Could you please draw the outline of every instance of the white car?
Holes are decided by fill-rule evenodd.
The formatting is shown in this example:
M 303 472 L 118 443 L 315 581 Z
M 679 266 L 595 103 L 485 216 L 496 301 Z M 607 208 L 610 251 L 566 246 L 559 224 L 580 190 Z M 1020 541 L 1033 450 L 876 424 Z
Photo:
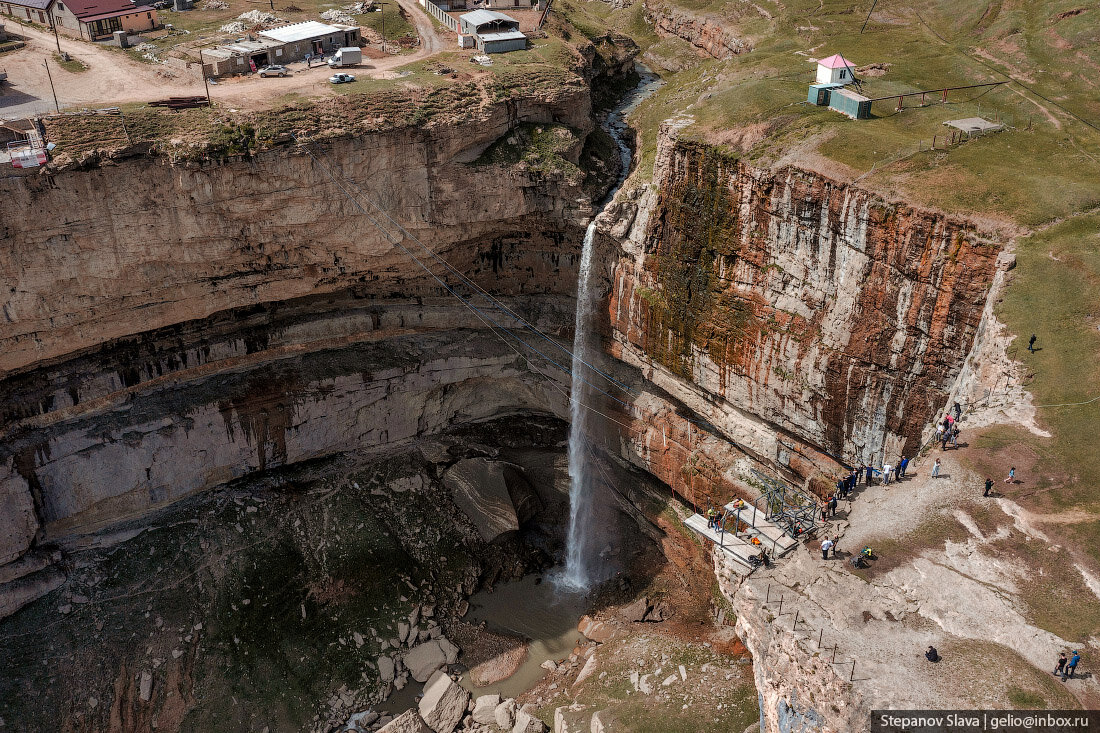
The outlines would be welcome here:
M 265 78 L 271 76 L 285 77 L 289 75 L 290 71 L 287 67 L 280 65 L 269 65 L 259 69 L 257 73 L 261 77 Z
M 333 84 L 338 84 L 354 82 L 356 78 L 354 75 L 345 73 L 337 73 L 330 77 L 329 78 L 329 82 Z

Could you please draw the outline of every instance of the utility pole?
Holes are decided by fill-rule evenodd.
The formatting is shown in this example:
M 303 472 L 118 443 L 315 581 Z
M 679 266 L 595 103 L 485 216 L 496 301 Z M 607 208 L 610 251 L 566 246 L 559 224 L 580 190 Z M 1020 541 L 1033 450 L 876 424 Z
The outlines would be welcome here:
M 199 49 L 200 63 L 200 70 L 204 83 L 208 105 L 211 104 L 208 78 L 205 72 L 205 66 L 202 54 L 202 49 Z
M 59 113 L 60 112 L 57 98 L 56 93 L 52 79 L 52 74 L 51 74 L 48 66 L 48 62 L 44 59 L 44 65 L 46 68 L 47 73 L 54 99 L 56 112 Z
M 388 2 L 376 2 L 381 8 L 381 34 L 382 38 L 381 45 L 382 52 L 385 53 L 386 51 L 386 42 L 385 35 L 384 20 L 385 6 L 389 4 Z
M 64 59 L 64 56 L 60 46 L 58 33 L 56 25 L 56 18 L 51 15 L 51 27 L 55 36 L 55 40 L 57 47 L 58 55 Z

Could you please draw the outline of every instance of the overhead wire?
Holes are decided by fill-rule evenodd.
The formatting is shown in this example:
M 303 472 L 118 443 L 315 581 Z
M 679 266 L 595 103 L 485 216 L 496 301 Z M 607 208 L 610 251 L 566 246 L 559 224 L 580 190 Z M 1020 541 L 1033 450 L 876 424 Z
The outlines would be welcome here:
M 554 346 L 626 392 L 636 394 L 634 390 L 592 364 L 577 357 L 575 353 L 537 328 L 443 258 L 414 235 L 369 196 L 360 185 L 346 176 L 342 177 L 363 195 L 363 199 L 391 223 L 408 239 L 414 242 L 429 256 L 442 265 L 472 291 L 482 296 L 493 306 L 501 312 L 514 319 L 528 330 Z
M 644 416 L 638 405 L 625 402 L 596 385 L 571 368 L 563 365 L 518 336 L 510 329 L 502 325 L 460 294 L 411 251 L 360 204 L 359 200 L 338 180 L 332 168 L 322 161 L 306 144 L 301 144 L 304 150 L 334 184 L 389 242 L 404 252 L 448 292 L 473 311 L 488 328 L 540 374 L 550 380 L 557 389 L 557 381 L 534 366 L 529 357 L 521 352 L 499 332 L 503 332 L 553 365 L 626 409 L 628 413 L 652 426 L 651 418 L 656 415 Z M 604 418 L 629 431 L 631 427 L 578 399 L 579 406 Z M 428 247 L 410 234 L 380 207 L 370 201 L 373 207 L 378 210 L 400 230 L 423 247 Z M 681 414 L 681 418 L 687 422 L 703 429 L 708 433 L 717 431 L 716 427 Z M 578 363 L 588 367 L 619 385 L 623 384 L 582 359 L 577 359 Z M 437 260 L 446 265 L 449 270 L 476 286 L 443 259 L 432 253 Z M 543 337 L 571 356 L 573 352 L 535 329 Z M 507 312 L 512 312 L 483 290 L 478 289 Z M 637 391 L 623 385 L 624 390 L 635 396 L 642 396 Z M 735 442 L 724 436 L 726 441 L 735 446 Z M 341 172 L 340 177 L 347 179 Z M 364 193 L 363 198 L 370 200 Z M 514 315 L 517 320 L 523 320 Z
M 303 146 L 307 153 L 331 180 L 359 210 L 382 234 L 389 242 L 403 251 L 446 290 L 469 308 L 499 337 L 507 342 L 496 330 L 505 332 L 515 340 L 574 378 L 578 379 L 615 402 L 629 410 L 633 407 L 579 375 L 570 367 L 565 366 L 547 355 L 518 336 L 512 330 L 501 324 L 460 294 L 449 284 L 435 273 L 419 258 L 381 225 L 337 179 L 332 170 L 315 155 L 308 147 Z M 572 353 L 563 347 L 566 353 Z

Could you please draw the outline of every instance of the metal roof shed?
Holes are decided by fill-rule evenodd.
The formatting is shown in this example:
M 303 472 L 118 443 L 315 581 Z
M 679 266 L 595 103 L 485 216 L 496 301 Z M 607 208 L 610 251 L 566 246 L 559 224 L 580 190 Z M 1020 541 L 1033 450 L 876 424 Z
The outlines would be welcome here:
M 459 17 L 461 33 L 475 36 L 477 47 L 485 53 L 497 53 L 525 49 L 527 42 L 526 37 L 519 29 L 518 21 L 502 13 L 486 10 L 477 10 L 463 15 Z
M 829 105 L 831 90 L 845 86 L 839 83 L 826 83 L 824 84 L 816 84 L 810 85 L 807 100 L 808 102 L 817 106 L 825 106 Z
M 828 106 L 832 109 L 847 115 L 855 119 L 868 119 L 870 115 L 871 103 L 870 99 L 851 90 L 842 88 L 831 90 Z
M 314 21 L 306 21 L 268 30 L 260 31 L 257 35 L 284 43 L 291 43 L 310 40 L 331 34 L 343 32 L 343 27 L 338 27 Z

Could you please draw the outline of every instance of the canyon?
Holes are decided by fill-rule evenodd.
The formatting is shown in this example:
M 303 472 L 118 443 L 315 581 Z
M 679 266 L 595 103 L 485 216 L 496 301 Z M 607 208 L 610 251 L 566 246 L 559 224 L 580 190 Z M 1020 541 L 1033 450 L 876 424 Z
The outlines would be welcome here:
M 760 495 L 762 473 L 824 501 L 847 468 L 921 456 L 941 413 L 957 400 L 967 405 L 966 430 L 1010 422 L 1041 432 L 995 308 L 1016 262 L 1011 236 L 985 219 L 935 209 L 789 160 L 775 166 L 704 139 L 682 116 L 645 131 L 655 145 L 604 209 L 597 207 L 622 165 L 599 126 L 608 98 L 633 83 L 633 44 L 608 35 L 609 57 L 582 49 L 583 79 L 504 100 L 481 99 L 462 114 L 300 140 L 281 137 L 248 154 L 184 160 L 139 146 L 1 179 L 0 332 L 0 650 L 16 670 L 0 682 L 0 721 L 19 730 L 334 730 L 389 698 L 415 706 L 407 684 L 428 678 L 413 660 L 428 646 L 477 638 L 477 625 L 464 620 L 474 592 L 551 569 L 564 558 L 571 488 L 566 437 L 582 406 L 587 411 L 593 507 L 609 578 L 582 630 L 589 636 L 537 694 L 543 703 L 590 678 L 598 662 L 615 682 L 618 649 L 656 677 L 687 648 L 704 660 L 690 674 L 738 681 L 751 658 L 761 731 L 858 731 L 878 705 L 1009 704 L 1013 690 L 951 686 L 968 654 L 987 654 L 1065 707 L 1080 701 L 1034 675 L 1052 648 L 1080 641 L 1048 630 L 1026 609 L 1024 579 L 996 557 L 1005 539 L 1041 543 L 1045 535 L 1017 519 L 1011 530 L 964 502 L 974 469 L 945 452 L 945 481 L 928 480 L 924 456 L 910 492 L 867 486 L 830 525 L 850 552 L 950 515 L 960 526 L 934 529 L 912 557 L 864 575 L 818 561 L 814 539 L 745 579 L 723 553 L 678 526 L 690 512 Z M 705 649 L 682 619 L 680 647 L 652 653 L 614 612 L 661 574 L 688 573 L 702 565 L 715 576 L 677 581 L 737 625 L 711 628 Z M 657 35 L 679 37 L 711 59 L 728 59 L 753 48 L 729 23 L 680 10 L 645 7 Z M 579 406 L 568 353 L 577 333 L 577 283 L 586 231 L 592 251 L 591 359 L 601 372 Z M 597 730 L 598 704 L 546 711 L 559 730 Z M 950 655 L 943 682 L 929 687 L 920 651 L 933 642 Z M 738 686 L 730 716 L 741 725 L 750 705 Z M 1018 519 L 1024 511 L 1003 496 L 996 511 Z M 976 608 L 987 620 L 967 618 L 957 608 Z

